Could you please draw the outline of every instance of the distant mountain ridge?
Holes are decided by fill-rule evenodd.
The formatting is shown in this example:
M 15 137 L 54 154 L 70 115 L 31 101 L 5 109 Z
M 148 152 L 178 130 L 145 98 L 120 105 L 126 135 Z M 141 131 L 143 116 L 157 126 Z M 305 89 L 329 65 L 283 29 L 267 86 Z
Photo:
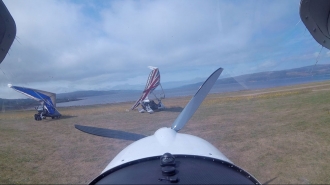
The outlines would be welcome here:
M 218 79 L 215 85 L 238 83 L 257 82 L 266 81 L 277 80 L 291 78 L 298 78 L 311 76 L 330 75 L 330 64 L 319 64 L 314 67 L 314 65 L 284 70 L 274 71 L 269 71 L 256 73 L 248 74 L 220 79 Z M 194 88 L 198 87 L 204 83 L 202 82 L 197 83 L 185 85 L 174 89 L 189 88 Z
M 275 71 L 271 71 L 256 73 L 238 76 L 236 77 L 239 78 L 245 78 L 247 82 L 258 81 L 263 81 L 276 79 L 291 78 L 303 77 L 319 75 L 323 75 L 330 74 L 330 64 L 319 64 L 314 67 L 314 65 L 291 69 L 285 70 Z

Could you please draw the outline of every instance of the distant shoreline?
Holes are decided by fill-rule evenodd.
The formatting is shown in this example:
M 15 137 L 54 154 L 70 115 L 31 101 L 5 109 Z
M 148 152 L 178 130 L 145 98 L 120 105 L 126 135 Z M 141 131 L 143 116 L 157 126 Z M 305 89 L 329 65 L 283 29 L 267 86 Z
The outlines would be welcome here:
M 59 98 L 57 104 L 57 108 L 72 107 L 81 107 L 99 105 L 107 105 L 116 104 L 127 103 L 131 102 L 133 104 L 140 95 L 140 92 L 134 90 L 134 93 L 121 93 L 108 95 L 85 97 L 87 98 Z M 297 82 L 293 81 L 291 85 L 288 81 L 284 81 L 286 84 L 277 86 L 277 84 L 268 84 L 266 80 L 266 82 L 253 82 L 246 84 L 251 88 L 247 89 L 237 83 L 235 84 L 227 84 L 215 85 L 209 94 L 234 93 L 244 91 L 266 90 L 266 89 L 286 87 L 289 86 L 297 86 L 305 84 L 318 83 L 322 83 L 330 80 L 330 79 L 324 79 L 319 81 L 301 81 Z M 0 112 L 9 111 L 30 110 L 34 110 L 34 108 L 40 104 L 34 100 L 30 99 L 6 100 L 0 99 L 4 102 L 0 102 L 0 107 L 2 108 Z M 191 87 L 186 89 L 186 91 L 179 89 L 181 90 L 171 92 L 170 90 L 165 91 L 166 96 L 165 100 L 171 98 L 183 98 L 192 96 L 196 91 L 196 87 Z

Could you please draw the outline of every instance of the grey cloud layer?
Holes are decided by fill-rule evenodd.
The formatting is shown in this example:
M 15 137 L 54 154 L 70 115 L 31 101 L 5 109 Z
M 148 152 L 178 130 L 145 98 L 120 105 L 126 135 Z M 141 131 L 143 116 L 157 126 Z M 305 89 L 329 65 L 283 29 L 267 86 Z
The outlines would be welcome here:
M 248 66 L 247 62 L 253 64 L 261 50 L 268 50 L 264 47 L 260 49 L 257 44 L 265 46 L 265 42 L 272 41 L 273 36 L 281 33 L 298 20 L 298 15 L 292 18 L 292 14 L 298 13 L 298 1 L 162 1 L 82 1 L 78 2 L 49 0 L 7 0 L 5 3 L 16 21 L 18 38 L 15 42 L 8 57 L 0 67 L 7 75 L 8 80 L 3 77 L 0 81 L 0 85 L 4 86 L 8 81 L 15 84 L 33 84 L 40 88 L 46 86 L 55 91 L 66 90 L 90 89 L 115 86 L 121 83 L 143 83 L 145 82 L 134 81 L 134 77 L 143 75 L 148 72 L 147 65 L 159 66 L 166 75 L 174 71 L 173 75 L 179 76 L 179 68 L 187 71 L 205 67 L 209 69 L 227 65 L 235 68 L 238 74 L 242 72 L 241 66 Z M 275 66 L 265 59 L 266 64 L 260 64 L 261 68 Z M 49 82 L 54 83 L 53 87 L 45 84 Z M 266 47 L 272 47 L 268 43 Z

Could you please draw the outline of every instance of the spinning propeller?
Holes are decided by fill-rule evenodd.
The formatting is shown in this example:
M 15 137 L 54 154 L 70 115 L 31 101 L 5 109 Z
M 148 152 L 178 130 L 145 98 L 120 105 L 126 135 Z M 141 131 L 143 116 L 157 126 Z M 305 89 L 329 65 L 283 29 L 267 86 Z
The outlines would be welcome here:
M 200 87 L 196 93 L 183 110 L 177 118 L 173 123 L 171 127 L 171 129 L 175 130 L 177 132 L 182 129 L 189 120 L 193 115 L 206 97 L 223 70 L 223 68 L 219 68 L 209 76 L 207 80 Z M 113 130 L 111 129 L 92 127 L 79 125 L 75 125 L 75 128 L 89 134 L 105 137 L 112 138 L 128 140 L 136 141 L 145 137 L 147 136 L 124 131 Z

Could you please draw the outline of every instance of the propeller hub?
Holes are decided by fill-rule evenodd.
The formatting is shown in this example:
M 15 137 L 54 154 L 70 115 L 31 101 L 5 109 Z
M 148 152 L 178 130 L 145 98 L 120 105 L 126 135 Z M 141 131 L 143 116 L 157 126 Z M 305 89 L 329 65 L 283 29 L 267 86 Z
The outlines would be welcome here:
M 170 128 L 163 127 L 163 128 L 158 129 L 155 133 L 154 135 L 159 143 L 164 146 L 168 146 L 172 144 L 173 144 L 173 143 L 175 139 L 176 135 L 177 132 Z

